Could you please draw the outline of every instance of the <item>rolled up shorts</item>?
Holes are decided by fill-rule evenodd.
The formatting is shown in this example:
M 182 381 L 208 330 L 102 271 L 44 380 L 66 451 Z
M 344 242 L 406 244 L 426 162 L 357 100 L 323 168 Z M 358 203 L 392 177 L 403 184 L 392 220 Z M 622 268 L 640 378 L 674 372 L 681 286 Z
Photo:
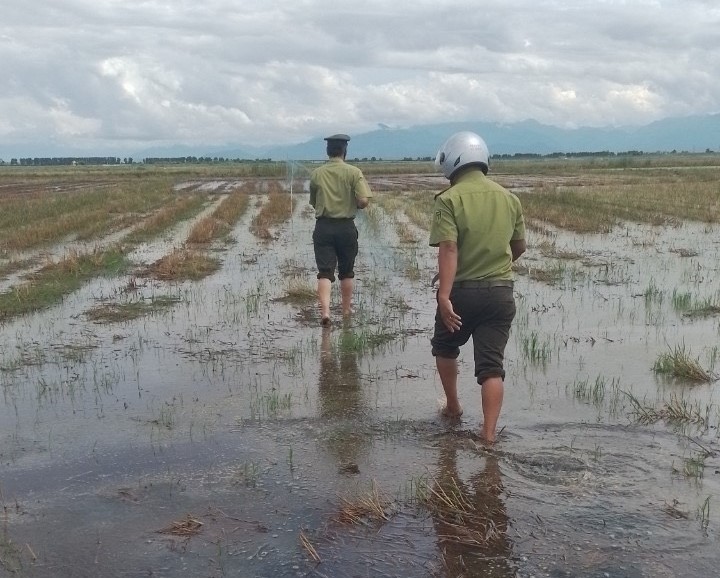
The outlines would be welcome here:
M 474 349 L 475 376 L 479 385 L 491 377 L 505 378 L 504 361 L 504 353 L 509 337 L 510 328 L 516 312 L 512 281 L 474 281 L 456 282 L 453 286 L 450 296 L 454 311 L 461 317 L 462 326 L 458 331 L 450 332 L 443 323 L 438 310 L 436 310 L 434 333 L 431 342 L 433 356 L 437 356 L 454 359 L 458 357 L 461 348 L 472 336 Z
M 354 263 L 358 253 L 358 232 L 353 219 L 337 219 L 321 217 L 317 219 L 313 233 L 313 243 L 316 263 L 318 271 L 317 279 L 325 278 L 335 282 L 335 271 L 337 267 L 339 279 L 354 278 Z

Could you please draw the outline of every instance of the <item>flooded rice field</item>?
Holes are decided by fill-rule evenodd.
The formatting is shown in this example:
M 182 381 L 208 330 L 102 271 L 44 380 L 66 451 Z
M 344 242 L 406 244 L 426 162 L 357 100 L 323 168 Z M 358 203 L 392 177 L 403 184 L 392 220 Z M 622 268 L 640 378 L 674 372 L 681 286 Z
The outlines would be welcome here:
M 128 276 L 93 280 L 52 308 L 0 324 L 0 493 L 3 505 L 0 575 L 43 577 L 197 576 L 286 577 L 659 577 L 719 575 L 720 482 L 718 385 L 720 316 L 696 313 L 695 303 L 717 303 L 720 238 L 717 227 L 688 221 L 656 226 L 628 222 L 604 234 L 578 234 L 546 227 L 528 229 L 529 250 L 517 264 L 515 291 L 518 310 L 507 352 L 506 390 L 499 442 L 490 450 L 479 444 L 480 392 L 472 377 L 472 347 L 464 348 L 460 357 L 462 422 L 448 425 L 437 416 L 443 394 L 429 346 L 434 313 L 435 250 L 427 246 L 427 234 L 387 201 L 420 182 L 388 177 L 375 205 L 357 218 L 360 240 L 353 319 L 343 324 L 338 309 L 331 328 L 321 328 L 311 289 L 315 278 L 311 233 L 314 222 L 305 192 L 294 194 L 292 216 L 262 242 L 249 229 L 265 198 L 261 192 L 232 231 L 233 242 L 214 251 L 222 268 L 200 281 L 165 282 Z M 88 313 L 99 305 L 160 297 L 170 304 L 131 321 L 97 322 Z M 189 223 L 181 223 L 165 237 L 139 247 L 130 257 L 140 267 L 184 240 Z M 693 380 L 666 376 L 658 365 L 663 358 L 684 353 L 707 371 L 708 379 Z M 227 187 L 223 181 L 179 185 L 178 192 L 197 187 Z

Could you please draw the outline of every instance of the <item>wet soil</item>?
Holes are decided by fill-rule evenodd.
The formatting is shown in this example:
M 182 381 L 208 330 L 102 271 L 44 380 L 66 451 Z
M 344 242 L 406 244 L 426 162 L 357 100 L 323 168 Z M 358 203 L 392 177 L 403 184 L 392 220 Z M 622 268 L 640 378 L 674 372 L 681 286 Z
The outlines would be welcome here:
M 716 382 L 694 383 L 660 377 L 651 369 L 658 355 L 681 343 L 710 371 L 717 372 L 719 317 L 689 317 L 673 305 L 673 294 L 688 292 L 697 300 L 716 297 L 720 243 L 714 227 L 690 223 L 665 228 L 628 224 L 604 235 L 579 235 L 548 229 L 529 232 L 530 247 L 516 281 L 517 316 L 506 354 L 506 393 L 498 444 L 488 449 L 477 436 L 481 419 L 479 390 L 472 377 L 472 348 L 467 345 L 460 354 L 462 421 L 449 424 L 438 416 L 442 393 L 428 345 L 433 321 L 435 253 L 423 240 L 414 246 L 399 242 L 393 217 L 378 208 L 357 218 L 361 248 L 356 270 L 355 310 L 349 323 L 342 321 L 335 292 L 332 327 L 321 328 L 314 302 L 286 300 L 289 277 L 299 277 L 313 286 L 312 220 L 305 193 L 298 193 L 292 218 L 265 243 L 248 232 L 256 203 L 233 230 L 234 244 L 216 249 L 223 269 L 200 282 L 150 283 L 138 287 L 133 297 L 176 296 L 178 304 L 133 321 L 101 325 L 85 315 L 96 303 L 123 299 L 129 279 L 96 280 L 53 309 L 0 326 L 0 489 L 4 508 L 0 555 L 0 575 L 41 577 L 84 576 L 402 577 L 517 576 L 630 577 L 713 576 L 719 561 L 717 512 L 720 478 Z M 656 409 L 675 398 L 700 409 L 706 421 L 638 423 L 629 395 Z M 462 514 L 436 509 L 420 497 L 422 488 L 444 488 L 465 505 Z M 370 495 L 380 496 L 385 518 L 363 515 L 349 525 L 343 508 Z M 180 240 L 187 226 L 137 252 L 136 261 L 161 254 Z M 418 179 L 386 178 L 383 195 L 419 189 Z M 202 523 L 190 533 L 166 531 L 189 516 Z M 550 283 L 532 271 L 554 271 Z

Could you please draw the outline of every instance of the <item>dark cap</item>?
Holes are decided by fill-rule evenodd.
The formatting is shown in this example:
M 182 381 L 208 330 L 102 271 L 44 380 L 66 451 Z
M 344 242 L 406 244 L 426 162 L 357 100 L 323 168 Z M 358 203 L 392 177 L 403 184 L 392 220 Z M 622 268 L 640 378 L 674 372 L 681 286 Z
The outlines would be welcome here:
M 324 138 L 325 141 L 342 141 L 347 142 L 351 140 L 349 136 L 345 134 L 335 134 Z

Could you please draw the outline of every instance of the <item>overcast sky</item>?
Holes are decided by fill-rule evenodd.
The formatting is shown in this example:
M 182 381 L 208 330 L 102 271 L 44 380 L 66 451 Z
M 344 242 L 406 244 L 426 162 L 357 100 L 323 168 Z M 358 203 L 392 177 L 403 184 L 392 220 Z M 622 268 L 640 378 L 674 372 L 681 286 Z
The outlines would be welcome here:
M 244 143 L 254 145 L 297 143 L 333 132 L 361 133 L 376 129 L 380 123 L 394 127 L 462 120 L 513 122 L 528 119 L 563 127 L 647 124 L 660 118 L 720 112 L 720 2 L 716 0 L 343 0 L 327 1 L 305 0 L 34 0 L 30 2 L 6 1 L 0 10 L 0 135 L 3 145 L 30 146 L 71 145 L 109 154 L 147 145 L 175 143 L 198 144 Z

